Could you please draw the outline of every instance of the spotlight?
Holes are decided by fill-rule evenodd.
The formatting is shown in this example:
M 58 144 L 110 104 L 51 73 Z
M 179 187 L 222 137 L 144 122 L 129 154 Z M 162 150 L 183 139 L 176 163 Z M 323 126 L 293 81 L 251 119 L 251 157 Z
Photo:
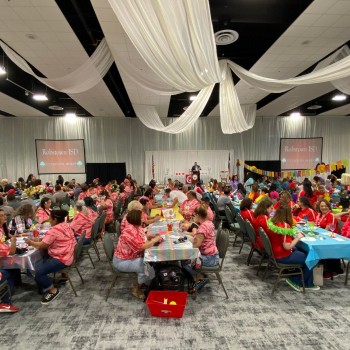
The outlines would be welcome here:
M 37 101 L 47 101 L 48 99 L 46 95 L 44 94 L 33 94 L 33 99 Z

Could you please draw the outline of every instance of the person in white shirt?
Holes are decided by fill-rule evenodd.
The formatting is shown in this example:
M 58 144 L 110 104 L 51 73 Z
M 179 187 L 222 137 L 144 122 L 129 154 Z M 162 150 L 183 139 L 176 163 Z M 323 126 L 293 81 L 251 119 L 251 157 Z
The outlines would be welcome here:
M 179 190 L 178 185 L 175 184 L 174 188 L 175 189 L 171 191 L 169 195 L 172 201 L 173 206 L 174 206 L 178 203 L 179 207 L 186 199 L 187 201 L 187 196 L 183 191 Z

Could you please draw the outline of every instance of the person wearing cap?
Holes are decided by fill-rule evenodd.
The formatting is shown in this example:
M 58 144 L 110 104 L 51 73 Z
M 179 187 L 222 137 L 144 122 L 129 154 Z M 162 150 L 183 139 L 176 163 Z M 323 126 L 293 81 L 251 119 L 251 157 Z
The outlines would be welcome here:
M 50 219 L 51 229 L 46 234 L 44 238 L 40 241 L 32 239 L 27 239 L 27 244 L 37 249 L 48 251 L 49 258 L 36 267 L 35 280 L 40 290 L 42 290 L 43 294 L 41 303 L 44 305 L 48 304 L 58 297 L 59 291 L 53 284 L 51 279 L 47 275 L 63 269 L 71 265 L 74 258 L 74 251 L 76 244 L 76 240 L 72 229 L 69 224 L 64 221 L 68 214 L 68 211 L 64 210 L 53 210 L 50 214 Z

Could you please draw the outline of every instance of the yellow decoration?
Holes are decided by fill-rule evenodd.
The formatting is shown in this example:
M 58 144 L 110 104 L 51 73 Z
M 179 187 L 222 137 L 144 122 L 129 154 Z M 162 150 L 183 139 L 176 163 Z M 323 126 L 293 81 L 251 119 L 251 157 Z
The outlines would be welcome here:
M 349 165 L 349 160 L 347 159 L 343 159 L 343 162 L 342 160 L 344 167 L 348 167 Z
M 178 304 L 174 301 L 172 301 L 168 304 L 171 305 L 176 305 Z
M 336 170 L 336 165 L 333 161 L 330 166 L 331 166 L 331 171 L 336 171 L 337 169 Z
M 318 166 L 317 169 L 320 173 L 324 173 L 325 171 L 325 165 L 322 164 Z

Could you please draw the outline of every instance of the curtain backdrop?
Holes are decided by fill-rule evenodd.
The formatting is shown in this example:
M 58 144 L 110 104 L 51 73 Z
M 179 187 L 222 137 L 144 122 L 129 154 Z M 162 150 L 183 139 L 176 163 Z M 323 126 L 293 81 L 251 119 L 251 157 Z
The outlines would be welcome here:
M 229 153 L 230 151 L 231 162 L 234 157 L 234 150 L 184 150 L 180 151 L 176 150 L 169 153 L 169 151 L 145 151 L 145 182 L 148 183 L 152 178 L 152 155 L 153 157 L 155 174 L 155 178 L 160 182 L 165 182 L 169 178 L 177 178 L 183 182 L 184 182 L 184 175 L 178 175 L 175 173 L 183 173 L 188 174 L 195 161 L 201 166 L 201 179 L 204 181 L 212 177 L 219 179 L 220 171 L 228 171 L 228 161 Z
M 236 170 L 235 164 L 237 158 L 243 160 L 279 160 L 280 137 L 323 137 L 323 161 L 328 162 L 349 158 L 350 150 L 349 130 L 350 126 L 350 117 L 319 117 L 281 118 L 257 118 L 253 128 L 243 133 L 223 136 L 219 119 L 213 118 L 201 118 L 197 123 L 181 134 L 167 134 L 146 128 L 138 119 L 132 118 L 117 119 L 113 118 L 77 118 L 76 124 L 71 124 L 63 118 L 44 118 L 40 119 L 16 118 L 0 118 L 1 128 L 0 147 L 1 151 L 0 162 L 0 178 L 6 177 L 13 181 L 17 180 L 19 176 L 27 177 L 29 173 L 37 174 L 35 147 L 35 139 L 84 139 L 86 150 L 86 162 L 98 163 L 96 162 L 126 162 L 126 173 L 131 173 L 141 184 L 146 180 L 144 176 L 146 164 L 145 151 L 167 151 L 170 160 L 172 156 L 172 151 L 198 150 L 205 151 L 225 150 L 231 153 L 231 166 L 232 172 Z M 66 174 L 64 178 L 75 178 L 79 181 L 84 181 L 85 177 L 81 175 Z M 41 175 L 43 181 L 57 179 L 55 175 Z M 190 164 L 183 164 L 188 168 L 195 159 L 190 158 Z M 207 164 L 210 164 L 209 152 Z

